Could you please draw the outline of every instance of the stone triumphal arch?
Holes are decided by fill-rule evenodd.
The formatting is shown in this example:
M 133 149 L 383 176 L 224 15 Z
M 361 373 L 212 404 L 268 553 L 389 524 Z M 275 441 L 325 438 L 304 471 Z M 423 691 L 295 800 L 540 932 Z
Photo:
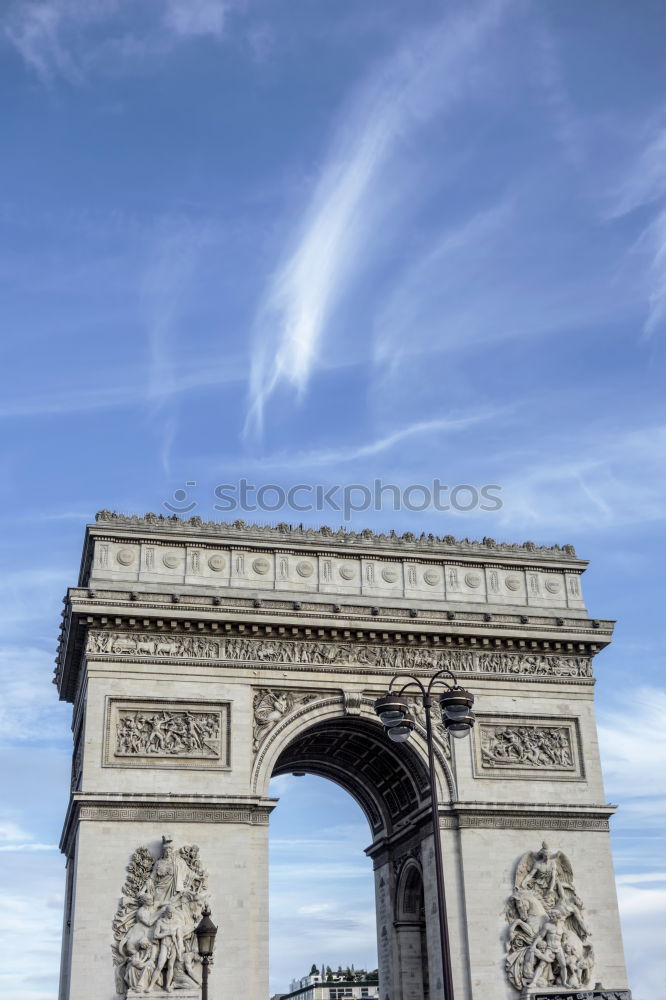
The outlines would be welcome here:
M 445 666 L 455 671 L 476 697 L 477 723 L 469 740 L 451 742 L 440 725 L 435 735 L 439 816 L 456 1000 L 493 1000 L 549 996 L 628 997 L 608 836 L 611 808 L 604 801 L 593 707 L 593 658 L 611 640 L 612 622 L 589 618 L 580 584 L 586 565 L 569 546 L 544 548 L 421 536 L 210 523 L 100 513 L 87 530 L 79 580 L 66 596 L 55 679 L 61 698 L 73 703 L 72 790 L 61 845 L 68 862 L 60 1000 L 113 1000 L 116 996 L 198 997 L 201 970 L 194 931 L 206 899 L 220 928 L 210 983 L 211 1000 L 268 1000 L 268 823 L 276 801 L 267 794 L 271 776 L 302 771 L 330 778 L 348 790 L 367 816 L 375 881 L 381 1000 L 443 1000 L 424 720 L 418 704 L 413 704 L 414 732 L 409 744 L 389 742 L 372 707 L 395 672 L 408 670 L 426 678 Z

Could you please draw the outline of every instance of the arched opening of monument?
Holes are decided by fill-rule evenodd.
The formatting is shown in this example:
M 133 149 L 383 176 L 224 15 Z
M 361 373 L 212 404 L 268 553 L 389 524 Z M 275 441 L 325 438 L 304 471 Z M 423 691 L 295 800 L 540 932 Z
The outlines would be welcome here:
M 400 979 L 405 1000 L 412 997 L 428 1000 L 430 996 L 427 940 L 426 929 L 424 888 L 421 866 L 414 860 L 410 860 L 404 866 L 401 872 L 397 890 L 396 925 L 400 966 Z
M 298 732 L 279 754 L 272 771 L 273 780 L 290 775 L 315 776 L 335 783 L 356 801 L 367 821 L 367 828 L 356 822 L 353 838 L 335 844 L 335 854 L 338 865 L 347 851 L 347 868 L 355 864 L 352 853 L 366 849 L 374 864 L 376 966 L 383 984 L 392 984 L 391 995 L 396 1000 L 428 1000 L 429 973 L 423 879 L 421 872 L 421 842 L 430 836 L 428 776 L 424 761 L 411 746 L 397 745 L 387 740 L 384 732 L 375 722 L 355 716 L 322 720 Z M 330 888 L 322 891 L 321 882 L 311 900 L 313 926 L 320 914 L 330 916 L 331 903 L 340 914 L 340 901 L 345 889 L 336 880 L 334 864 L 330 866 Z M 359 903 L 358 885 L 363 884 L 368 898 L 372 892 L 372 872 L 368 864 L 367 881 L 362 877 L 354 884 L 355 900 L 350 900 L 349 917 L 356 907 L 367 914 L 365 900 Z M 316 813 L 301 834 L 318 842 L 317 849 L 327 850 L 326 838 L 317 835 L 318 824 L 328 820 Z M 320 968 L 321 962 L 305 947 L 301 970 L 294 970 L 294 976 L 306 974 L 313 962 Z M 345 967 L 345 958 L 330 956 Z M 279 804 L 271 822 L 276 823 L 280 808 Z M 273 782 L 278 798 L 280 787 Z M 349 817 L 349 806 L 342 811 Z M 306 787 L 310 779 L 302 778 Z

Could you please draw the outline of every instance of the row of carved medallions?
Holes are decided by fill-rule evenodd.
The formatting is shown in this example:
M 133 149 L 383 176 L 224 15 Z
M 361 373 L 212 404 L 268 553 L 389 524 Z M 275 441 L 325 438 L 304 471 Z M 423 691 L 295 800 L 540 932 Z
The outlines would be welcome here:
M 184 579 L 191 582 L 240 587 L 258 586 L 264 589 L 297 590 L 321 589 L 325 592 L 418 595 L 435 601 L 453 597 L 458 600 L 482 601 L 485 595 L 491 602 L 530 603 L 554 607 L 583 606 L 579 578 L 576 573 L 521 567 L 472 565 L 381 559 L 364 556 L 354 558 L 327 554 L 204 549 L 182 544 L 177 547 L 142 543 L 116 543 L 96 540 L 94 572 L 103 579 L 117 572 L 148 580 Z
M 448 668 L 457 672 L 523 676 L 591 678 L 592 674 L 591 659 L 586 656 L 551 653 L 495 650 L 487 651 L 472 649 L 444 649 L 436 647 L 327 640 L 305 640 L 249 638 L 241 636 L 214 636 L 185 633 L 145 633 L 90 630 L 87 642 L 87 652 L 92 655 L 106 655 L 116 657 L 167 657 L 265 663 L 302 664 L 307 666 L 346 667 L 393 670 L 427 670 Z

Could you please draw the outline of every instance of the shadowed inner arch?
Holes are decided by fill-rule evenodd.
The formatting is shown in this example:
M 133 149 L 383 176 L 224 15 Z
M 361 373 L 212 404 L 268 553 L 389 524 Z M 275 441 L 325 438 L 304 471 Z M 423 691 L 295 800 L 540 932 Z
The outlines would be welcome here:
M 277 775 L 301 771 L 330 779 L 348 791 L 363 809 L 374 835 L 391 832 L 395 825 L 408 818 L 428 802 L 428 783 L 425 765 L 409 745 L 391 743 L 381 728 L 365 720 L 344 718 L 321 722 L 298 735 L 280 754 L 272 773 Z

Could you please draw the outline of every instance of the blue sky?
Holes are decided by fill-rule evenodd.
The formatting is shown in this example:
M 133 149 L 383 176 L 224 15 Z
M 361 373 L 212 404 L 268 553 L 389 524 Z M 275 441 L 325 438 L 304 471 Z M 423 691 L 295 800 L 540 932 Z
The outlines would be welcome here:
M 3 619 L 0 635 L 3 797 L 0 813 L 0 864 L 6 869 L 0 969 L 5 994 L 38 1000 L 54 997 L 63 866 L 56 849 L 68 778 L 68 711 L 49 684 L 62 593 L 75 579 L 84 523 L 101 507 L 131 512 L 158 511 L 182 488 L 200 516 L 216 516 L 214 486 L 247 477 L 254 483 L 395 483 L 500 484 L 503 506 L 496 512 L 371 511 L 355 515 L 352 525 L 573 544 L 591 563 L 585 590 L 592 614 L 619 619 L 615 644 L 597 659 L 599 716 L 609 801 L 621 801 L 613 837 L 631 978 L 637 1000 L 664 997 L 663 939 L 666 926 L 664 622 L 661 603 L 666 427 L 662 389 L 666 330 L 666 10 L 659 0 L 630 4 L 616 0 L 466 3 L 321 0 L 7 0 L 0 13 L 0 82 L 4 104 L 0 196 L 4 392 L 0 401 Z M 373 957 L 372 901 L 362 817 L 342 794 L 308 777 L 299 785 L 284 779 L 273 830 L 275 990 L 316 961 L 362 964 Z M 292 915 L 285 888 L 305 847 L 312 840 L 311 861 Z M 28 963 L 19 958 L 35 917 L 45 930 Z M 639 691 L 640 719 L 627 721 L 622 683 Z M 325 836 L 308 801 L 331 806 Z M 326 911 L 308 911 L 307 886 L 329 902 Z M 339 524 L 339 514 L 312 512 L 305 520 Z M 292 951 L 284 943 L 284 914 L 293 918 Z M 300 521 L 304 515 L 285 509 L 266 518 Z

